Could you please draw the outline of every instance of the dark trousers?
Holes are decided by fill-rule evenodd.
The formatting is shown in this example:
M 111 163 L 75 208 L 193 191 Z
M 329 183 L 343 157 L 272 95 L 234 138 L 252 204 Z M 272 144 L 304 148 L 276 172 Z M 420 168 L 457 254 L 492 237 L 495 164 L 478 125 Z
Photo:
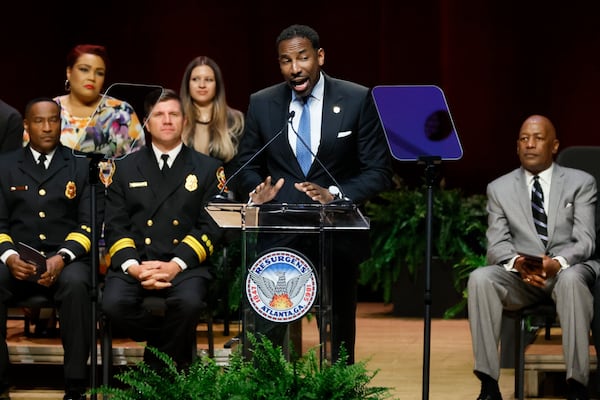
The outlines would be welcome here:
M 111 269 L 107 274 L 102 302 L 102 307 L 113 325 L 127 333 L 136 341 L 147 341 L 147 346 L 153 347 L 173 358 L 177 365 L 182 367 L 190 364 L 193 360 L 192 350 L 196 342 L 196 328 L 205 305 L 208 283 L 206 272 L 199 269 L 184 270 L 173 281 L 173 287 L 157 290 L 144 290 L 138 280 L 122 272 Z M 142 301 L 145 296 L 159 296 L 165 298 L 166 308 L 164 316 L 158 316 L 143 307 Z M 153 359 L 147 351 L 144 358 L 151 363 Z
M 0 262 L 0 333 L 3 339 L 0 344 L 0 379 L 3 384 L 8 385 L 9 356 L 6 342 L 7 302 L 25 298 L 35 294 L 41 293 L 53 298 L 57 305 L 60 321 L 60 333 L 64 351 L 64 375 L 67 382 L 74 381 L 78 382 L 87 379 L 87 363 L 90 353 L 91 329 L 92 329 L 91 310 L 92 306 L 90 292 L 91 280 L 89 263 L 79 261 L 75 261 L 64 268 L 54 285 L 49 288 L 31 282 L 16 280 L 10 273 L 8 267 Z

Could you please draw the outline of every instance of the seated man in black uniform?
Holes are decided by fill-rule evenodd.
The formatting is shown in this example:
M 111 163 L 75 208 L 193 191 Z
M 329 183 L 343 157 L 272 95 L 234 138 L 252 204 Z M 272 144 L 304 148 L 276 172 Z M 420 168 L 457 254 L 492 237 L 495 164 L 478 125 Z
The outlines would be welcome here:
M 199 153 L 183 145 L 181 139 L 184 117 L 180 99 L 173 90 L 159 91 L 150 94 L 146 100 L 147 127 L 152 137 L 151 144 L 117 162 L 112 184 L 108 187 L 105 229 L 106 244 L 111 258 L 111 265 L 106 277 L 102 307 L 117 329 L 121 328 L 135 340 L 142 341 L 173 358 L 179 368 L 184 368 L 191 363 L 197 325 L 205 303 L 210 275 L 207 261 L 213 252 L 220 230 L 203 207 L 213 195 L 218 194 L 224 179 L 221 161 Z M 163 296 L 167 307 L 164 318 L 158 319 L 142 306 L 145 296 Z M 143 359 L 152 367 L 159 368 L 161 363 L 146 349 Z
M 26 298 L 37 293 L 47 294 L 57 303 L 60 316 L 60 333 L 64 349 L 64 372 L 66 384 L 65 399 L 84 399 L 87 385 L 87 360 L 90 354 L 91 304 L 90 286 L 91 281 L 89 253 L 91 249 L 89 163 L 84 156 L 78 157 L 69 149 L 60 144 L 61 125 L 59 105 L 50 98 L 39 98 L 31 101 L 26 107 L 24 125 L 30 137 L 29 145 L 0 156 L 0 264 L 0 331 L 3 339 L 0 343 L 0 399 L 9 399 L 8 378 L 9 359 L 6 341 L 7 299 Z M 45 254 L 47 271 L 35 278 L 36 268 L 22 259 L 17 250 L 17 242 L 23 242 Z M 97 209 L 99 216 L 103 213 L 103 201 L 97 201 Z

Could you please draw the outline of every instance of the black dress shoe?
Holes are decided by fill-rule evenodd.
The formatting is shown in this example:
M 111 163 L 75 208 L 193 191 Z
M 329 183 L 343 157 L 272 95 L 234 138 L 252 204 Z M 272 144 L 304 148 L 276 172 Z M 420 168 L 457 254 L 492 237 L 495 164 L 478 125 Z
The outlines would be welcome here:
M 480 394 L 477 400 L 502 400 L 502 397 L 500 393 L 499 393 L 495 395 L 487 394 Z
M 503 400 L 501 394 L 499 390 L 498 382 L 492 378 L 488 375 L 480 372 L 475 370 L 475 375 L 480 379 L 481 383 L 481 391 L 476 400 Z
M 587 387 L 581 383 L 571 378 L 568 382 L 568 389 L 567 400 L 587 400 L 589 399 Z
M 64 395 L 63 400 L 86 400 L 86 396 L 85 394 L 81 394 L 78 392 L 69 391 Z

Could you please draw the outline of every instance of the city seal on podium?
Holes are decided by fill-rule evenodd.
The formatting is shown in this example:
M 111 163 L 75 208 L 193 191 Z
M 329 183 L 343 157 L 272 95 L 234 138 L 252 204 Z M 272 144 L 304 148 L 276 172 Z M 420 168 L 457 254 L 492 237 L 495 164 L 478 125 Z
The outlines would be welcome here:
M 246 294 L 249 302 L 257 314 L 270 321 L 285 323 L 294 321 L 302 317 L 309 311 L 313 304 L 316 296 L 317 286 L 314 270 L 309 260 L 298 252 L 287 248 L 276 248 L 262 254 L 251 266 L 246 277 Z

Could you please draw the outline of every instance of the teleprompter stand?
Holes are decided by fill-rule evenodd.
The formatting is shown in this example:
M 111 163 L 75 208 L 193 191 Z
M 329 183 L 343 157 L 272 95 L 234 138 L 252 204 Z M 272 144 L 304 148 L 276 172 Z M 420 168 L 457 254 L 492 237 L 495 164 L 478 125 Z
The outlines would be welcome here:
M 312 264 L 316 267 L 317 281 L 317 298 L 313 308 L 316 314 L 319 327 L 320 349 L 320 363 L 329 358 L 331 347 L 331 322 L 332 318 L 331 301 L 331 250 L 329 233 L 347 230 L 369 230 L 369 220 L 363 216 L 357 206 L 350 204 L 331 205 L 311 204 L 279 204 L 253 205 L 233 203 L 208 203 L 206 210 L 221 228 L 242 229 L 242 263 L 245 271 L 244 282 L 246 281 L 250 265 L 255 261 L 257 255 L 256 246 L 262 234 L 291 235 L 318 235 L 318 260 L 312 260 Z M 250 305 L 244 289 L 243 310 L 243 325 L 242 346 L 245 356 L 249 357 L 248 333 L 255 333 L 257 318 L 261 318 Z
M 98 294 L 98 280 L 99 262 L 98 235 L 97 198 L 97 189 L 100 185 L 104 185 L 100 182 L 99 175 L 100 171 L 99 164 L 104 158 L 104 155 L 99 153 L 87 153 L 85 154 L 89 161 L 90 206 L 91 226 L 91 274 L 91 319 L 93 323 L 91 331 L 90 368 L 90 385 L 92 389 L 98 388 L 97 371 L 97 361 L 98 357 L 97 348 L 97 331 L 96 324 L 97 320 Z M 97 399 L 97 394 L 93 393 L 90 398 L 93 400 Z
M 98 363 L 97 338 L 98 334 L 97 329 L 99 320 L 98 316 L 100 293 L 99 288 L 100 258 L 99 243 L 102 221 L 98 219 L 97 203 L 98 197 L 106 185 L 100 178 L 101 174 L 106 177 L 100 166 L 102 162 L 112 162 L 117 159 L 126 157 L 128 154 L 115 155 L 109 156 L 92 149 L 73 152 L 76 157 L 86 157 L 89 161 L 90 207 L 91 243 L 91 288 L 90 293 L 92 306 L 90 315 L 93 322 L 91 332 L 90 366 L 91 364 L 90 379 L 91 389 L 97 389 L 98 385 L 97 369 Z M 136 115 L 144 115 L 143 108 L 145 96 L 153 90 L 162 89 L 162 86 L 131 83 L 113 83 L 105 92 L 83 131 L 87 131 L 88 126 L 97 118 L 104 104 L 106 98 L 115 97 L 127 102 L 136 110 Z M 108 373 L 110 368 L 103 364 L 103 384 L 107 383 L 109 379 Z M 93 400 L 97 399 L 97 393 L 92 393 L 89 397 Z M 107 132 L 103 132 L 106 136 L 110 136 Z M 112 360 L 112 354 L 107 358 Z
M 423 400 L 429 399 L 430 351 L 432 294 L 431 289 L 432 230 L 433 212 L 433 190 L 442 160 L 456 160 L 462 158 L 462 149 L 442 90 L 438 87 L 430 85 L 428 86 L 379 86 L 374 88 L 372 94 L 385 132 L 389 147 L 394 158 L 400 161 L 416 162 L 425 166 L 425 178 L 427 193 L 425 281 L 424 303 L 425 307 L 424 320 L 423 383 Z

